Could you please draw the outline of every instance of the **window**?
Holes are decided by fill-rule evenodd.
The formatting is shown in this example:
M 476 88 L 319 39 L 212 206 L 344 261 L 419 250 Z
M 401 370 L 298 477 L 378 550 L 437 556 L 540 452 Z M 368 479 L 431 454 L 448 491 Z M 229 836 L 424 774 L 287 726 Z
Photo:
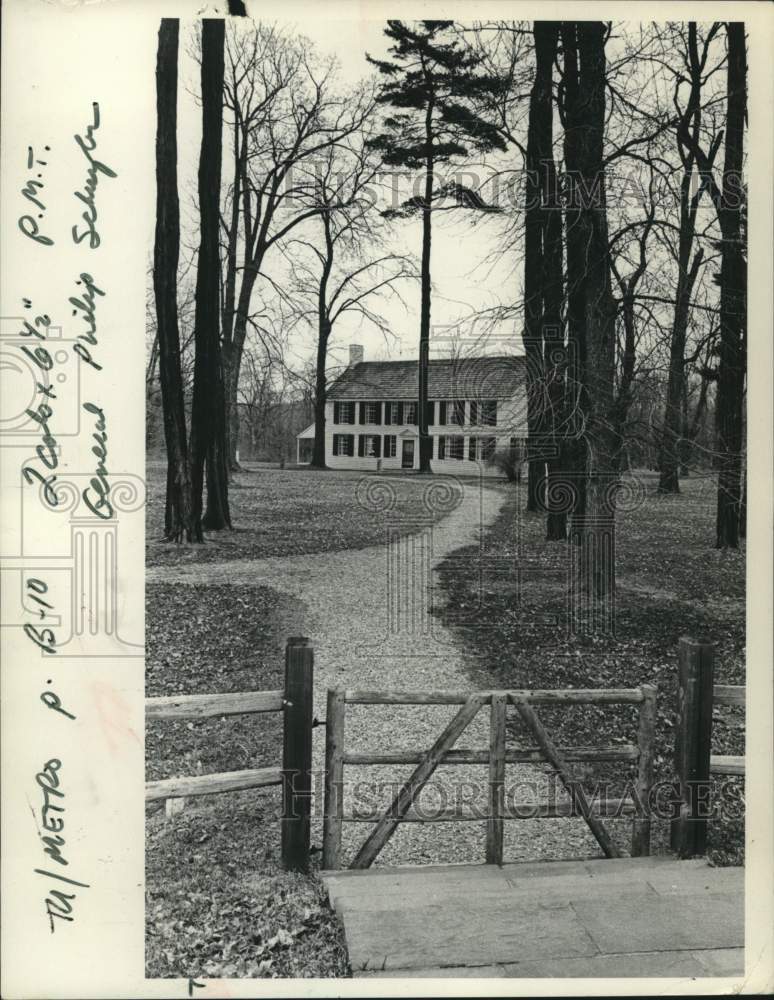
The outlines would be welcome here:
M 482 401 L 479 405 L 480 413 L 478 423 L 484 426 L 497 426 L 497 401 L 493 400 Z
M 470 424 L 481 426 L 497 426 L 497 400 L 486 400 L 484 401 L 472 401 L 470 404 Z
M 403 404 L 399 402 L 388 402 L 384 404 L 384 423 L 387 425 L 399 425 L 403 423 Z
M 377 458 L 381 457 L 381 436 L 377 435 L 364 435 L 362 434 L 358 436 L 358 457 L 372 457 Z
M 382 403 L 378 402 L 360 402 L 360 411 L 359 424 L 381 424 Z
M 490 461 L 494 455 L 496 448 L 496 438 L 491 436 L 489 437 L 483 437 L 479 439 L 479 458 L 483 461 Z
M 471 437 L 469 440 L 469 458 L 472 462 L 476 460 L 483 461 L 490 461 L 495 453 L 496 447 L 496 437 L 486 436 L 488 437 Z
M 385 458 L 395 458 L 397 453 L 396 435 L 384 435 L 384 449 L 383 454 Z
M 457 459 L 462 460 L 464 457 L 464 437 L 460 436 L 453 436 L 448 438 L 448 453 L 447 457 L 451 459 Z
M 444 425 L 464 425 L 465 417 L 465 402 L 457 400 L 439 401 L 439 416 L 438 423 Z
M 408 424 L 417 425 L 417 403 L 413 402 L 403 404 L 403 420 L 404 424 Z
M 515 437 L 510 437 L 509 448 L 510 459 L 513 461 L 519 461 L 523 459 L 525 453 L 522 439 Z
M 342 401 L 340 402 L 334 402 L 334 409 L 333 424 L 355 424 L 355 405 L 354 401 Z
M 333 456 L 354 456 L 354 435 L 350 434 L 333 434 Z
M 438 459 L 458 459 L 460 460 L 464 458 L 464 437 L 460 436 L 440 436 L 438 440 Z

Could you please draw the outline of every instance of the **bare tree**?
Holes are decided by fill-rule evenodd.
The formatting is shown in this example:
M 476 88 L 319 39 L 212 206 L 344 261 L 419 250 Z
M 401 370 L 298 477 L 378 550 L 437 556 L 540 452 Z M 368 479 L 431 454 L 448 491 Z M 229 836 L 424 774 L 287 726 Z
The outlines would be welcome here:
M 680 182 L 678 247 L 676 255 L 677 279 L 670 345 L 670 356 L 661 448 L 659 491 L 663 493 L 679 493 L 680 442 L 683 428 L 683 399 L 685 395 L 685 354 L 692 297 L 704 256 L 704 248 L 696 245 L 697 212 L 707 184 L 704 180 L 694 188 L 696 157 L 692 147 L 699 143 L 702 133 L 702 87 L 708 77 L 708 63 L 712 41 L 720 31 L 720 24 L 712 24 L 699 45 L 697 39 L 685 41 L 682 29 L 679 33 L 684 66 L 677 73 L 673 100 L 678 112 L 678 119 L 675 131 L 682 169 Z M 722 132 L 718 131 L 711 137 L 708 158 L 711 165 L 714 161 L 722 139 Z M 685 105 L 680 106 L 680 91 L 687 81 L 690 94 Z M 684 144 L 683 137 L 688 132 L 691 137 L 691 145 Z
M 179 20 L 163 18 L 160 24 L 156 71 L 157 103 L 156 171 L 157 189 L 156 222 L 153 275 L 157 335 L 153 342 L 157 345 L 167 459 L 167 477 L 165 511 L 165 538 L 174 541 L 201 542 L 201 530 L 195 515 L 192 492 L 181 368 L 177 294 L 177 283 L 180 237 L 179 204 L 177 185 L 177 89 L 179 34 Z
M 297 318 L 315 324 L 317 339 L 315 381 L 315 433 L 312 461 L 314 467 L 325 468 L 325 446 L 328 351 L 336 322 L 345 314 L 354 314 L 387 337 L 393 335 L 374 302 L 386 296 L 399 296 L 398 286 L 403 281 L 419 277 L 408 256 L 385 251 L 385 222 L 375 209 L 377 176 L 381 165 L 362 134 L 354 139 L 347 150 L 330 150 L 314 191 L 314 203 L 320 209 L 317 224 L 322 236 L 321 242 L 298 238 L 290 242 L 288 252 L 292 255 L 295 280 L 293 288 Z M 309 264 L 292 252 L 300 249 L 308 250 Z
M 201 49 L 202 137 L 199 165 L 198 184 L 201 236 L 197 267 L 195 303 L 195 350 L 194 383 L 191 424 L 192 482 L 195 517 L 200 516 L 203 504 L 203 478 L 206 464 L 207 505 L 201 526 L 215 531 L 231 526 L 228 492 L 224 387 L 221 361 L 219 312 L 218 307 L 220 280 L 219 237 L 219 207 L 221 175 L 225 22 L 221 19 L 203 19 Z
M 582 388 L 578 402 L 583 424 L 584 495 L 572 526 L 579 546 L 579 585 L 582 591 L 605 599 L 615 588 L 614 518 L 617 444 L 614 431 L 615 383 L 615 320 L 617 309 L 611 286 L 611 271 L 604 164 L 604 140 L 606 92 L 606 25 L 601 22 L 566 22 L 562 25 L 565 101 L 565 160 L 572 179 L 569 195 L 571 208 L 567 218 L 567 255 L 571 334 L 577 347 L 576 375 Z
M 273 281 L 265 269 L 267 254 L 296 228 L 321 212 L 320 207 L 309 203 L 308 193 L 314 189 L 320 159 L 360 130 L 371 112 L 366 96 L 336 96 L 336 67 L 332 59 L 319 64 L 305 39 L 290 40 L 271 27 L 250 24 L 247 30 L 235 23 L 230 27 L 225 101 L 233 148 L 233 178 L 222 222 L 227 246 L 222 317 L 222 334 L 230 465 L 235 469 L 238 428 L 237 403 L 242 356 L 251 318 L 251 301 L 259 276 L 269 282 Z

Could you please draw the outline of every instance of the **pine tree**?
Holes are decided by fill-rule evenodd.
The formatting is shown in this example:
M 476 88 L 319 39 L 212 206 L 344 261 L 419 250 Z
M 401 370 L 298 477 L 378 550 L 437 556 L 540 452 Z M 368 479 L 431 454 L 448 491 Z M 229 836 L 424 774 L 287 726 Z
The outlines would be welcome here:
M 384 214 L 408 217 L 421 213 L 423 226 L 421 276 L 418 415 L 420 471 L 429 472 L 433 443 L 428 434 L 428 367 L 431 301 L 431 225 L 433 206 L 443 199 L 479 211 L 496 211 L 476 191 L 457 182 L 437 176 L 440 165 L 463 161 L 473 152 L 481 154 L 506 148 L 505 141 L 493 125 L 475 112 L 479 101 L 496 94 L 507 85 L 504 79 L 480 72 L 481 56 L 461 49 L 457 41 L 448 37 L 452 21 L 421 21 L 412 26 L 390 19 L 384 33 L 395 43 L 390 48 L 391 62 L 368 58 L 385 78 L 377 102 L 397 109 L 384 120 L 384 130 L 372 142 L 386 165 L 424 173 L 422 194 L 408 198 L 399 208 L 389 210 Z

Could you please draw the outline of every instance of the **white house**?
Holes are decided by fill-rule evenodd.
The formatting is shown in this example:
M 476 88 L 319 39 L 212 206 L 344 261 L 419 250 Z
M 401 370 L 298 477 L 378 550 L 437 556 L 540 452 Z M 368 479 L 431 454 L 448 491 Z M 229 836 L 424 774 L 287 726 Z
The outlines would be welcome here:
M 428 378 L 428 429 L 433 441 L 432 470 L 436 473 L 501 475 L 492 461 L 495 451 L 522 454 L 527 437 L 526 364 L 524 356 L 480 356 L 463 358 L 430 360 Z M 326 464 L 332 468 L 372 470 L 383 469 L 416 469 L 420 465 L 417 427 L 418 361 L 364 361 L 361 345 L 350 345 L 350 365 L 330 387 L 326 405 L 325 446 Z M 297 436 L 298 461 L 301 465 L 310 463 L 315 424 L 311 425 Z

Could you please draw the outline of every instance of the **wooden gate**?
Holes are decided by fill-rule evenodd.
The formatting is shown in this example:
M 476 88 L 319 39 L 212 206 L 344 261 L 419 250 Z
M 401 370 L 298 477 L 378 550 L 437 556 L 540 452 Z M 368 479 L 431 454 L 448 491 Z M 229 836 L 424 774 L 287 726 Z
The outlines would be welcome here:
M 605 799 L 596 804 L 600 814 L 633 814 L 632 855 L 648 855 L 650 848 L 649 794 L 653 780 L 653 743 L 657 691 L 652 685 L 631 689 L 510 690 L 467 693 L 455 692 L 392 692 L 329 690 L 327 703 L 325 796 L 322 867 L 329 870 L 340 868 L 342 824 L 348 821 L 362 821 L 363 817 L 344 814 L 344 769 L 346 765 L 417 765 L 386 810 L 374 818 L 374 827 L 349 866 L 356 869 L 369 867 L 402 821 L 487 820 L 485 862 L 498 865 L 503 863 L 503 824 L 505 819 L 583 816 L 606 857 L 620 857 L 620 853 L 586 795 L 581 782 L 573 778 L 566 764 L 581 761 L 624 761 L 638 764 L 633 800 Z M 372 705 L 461 705 L 428 751 L 380 753 L 347 753 L 345 749 L 345 717 L 347 704 Z M 567 706 L 580 704 L 630 704 L 639 706 L 638 743 L 601 748 L 557 748 L 534 710 L 535 705 Z M 484 764 L 489 767 L 487 816 L 469 815 L 460 810 L 425 818 L 412 813 L 412 806 L 438 765 Z M 550 763 L 570 797 L 568 803 L 545 803 L 514 809 L 507 816 L 504 807 L 505 766 L 509 763 Z M 490 706 L 490 737 L 488 750 L 454 750 L 454 744 L 484 705 Z M 536 747 L 513 750 L 506 749 L 506 718 L 508 706 L 513 706 L 535 740 Z

